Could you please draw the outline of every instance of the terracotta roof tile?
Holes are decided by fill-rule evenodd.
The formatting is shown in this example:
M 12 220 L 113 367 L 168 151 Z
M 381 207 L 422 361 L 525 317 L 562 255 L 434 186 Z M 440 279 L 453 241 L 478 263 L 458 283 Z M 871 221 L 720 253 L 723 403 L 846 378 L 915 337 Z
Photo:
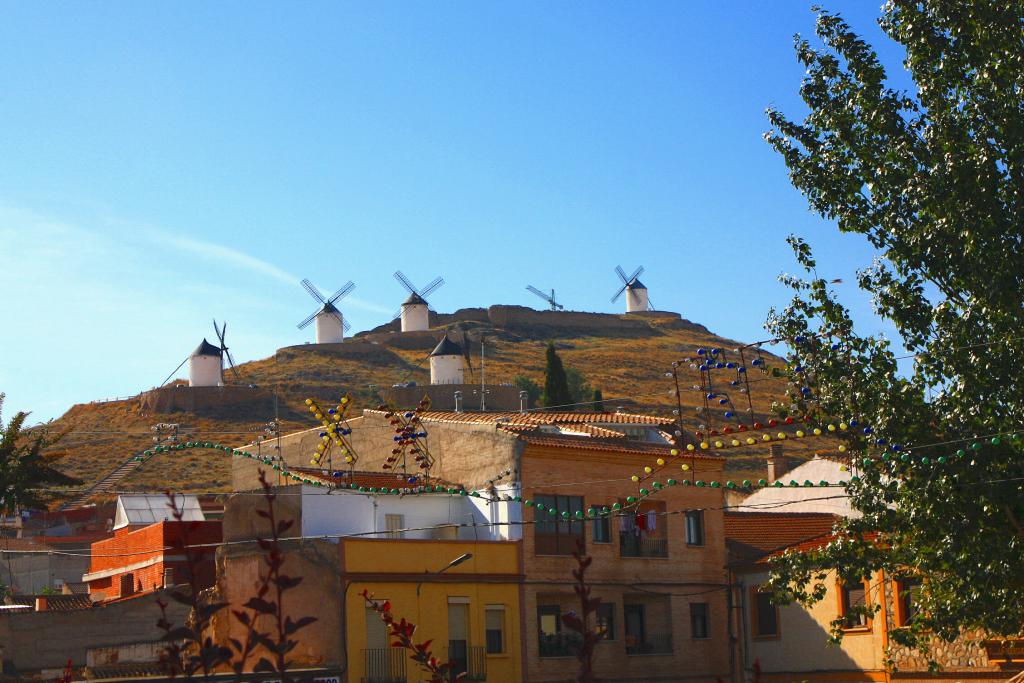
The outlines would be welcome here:
M 775 551 L 787 548 L 810 539 L 829 534 L 838 516 L 825 513 L 726 512 L 724 516 L 727 547 L 730 564 L 746 564 L 755 562 L 771 554 Z
M 87 594 L 56 594 L 54 595 L 28 595 L 14 596 L 9 599 L 9 604 L 17 604 L 35 607 L 36 599 L 45 597 L 47 602 L 46 611 L 64 612 L 90 609 L 95 605 Z
M 629 440 L 624 438 L 612 438 L 581 436 L 565 434 L 547 433 L 540 431 L 520 431 L 516 437 L 530 445 L 581 450 L 587 450 L 684 458 L 719 461 L 724 461 L 726 457 L 682 451 L 679 456 L 671 456 L 672 445 Z
M 519 412 L 489 412 L 483 413 L 444 411 L 427 411 L 420 414 L 420 420 L 427 422 L 444 422 L 470 424 L 495 424 L 506 422 L 513 424 L 628 424 L 659 426 L 672 425 L 672 418 L 627 413 L 582 411 L 578 412 L 547 412 L 533 411 L 525 413 Z M 384 411 L 368 410 L 366 412 L 384 414 Z

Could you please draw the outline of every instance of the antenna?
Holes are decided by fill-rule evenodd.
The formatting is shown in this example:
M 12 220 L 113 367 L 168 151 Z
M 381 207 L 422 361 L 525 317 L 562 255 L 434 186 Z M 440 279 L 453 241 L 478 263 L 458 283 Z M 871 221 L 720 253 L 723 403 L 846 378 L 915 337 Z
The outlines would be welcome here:
M 300 330 L 305 328 L 319 316 L 323 314 L 333 316 L 343 328 L 346 333 L 351 329 L 351 325 L 343 317 L 335 304 L 348 295 L 355 287 L 355 283 L 351 280 L 338 290 L 328 299 L 307 279 L 303 279 L 300 284 L 321 307 L 308 316 L 297 325 Z
M 640 274 L 642 274 L 644 270 L 643 266 L 638 267 L 633 273 L 633 274 L 627 277 L 626 273 L 618 264 L 615 268 L 616 273 L 623 283 L 622 286 L 611 299 L 611 302 L 614 303 L 628 287 L 635 283 Z
M 219 341 L 221 354 L 221 372 L 222 378 L 224 371 L 224 362 L 226 359 L 236 381 L 240 381 L 240 376 L 228 348 L 225 343 L 226 325 L 226 321 L 218 328 L 217 322 L 214 318 L 213 323 L 217 337 Z
M 439 276 L 437 277 L 420 290 L 412 282 L 406 275 L 397 269 L 393 275 L 398 282 L 413 296 L 418 297 L 429 307 L 427 297 L 442 286 L 445 282 L 443 278 Z M 397 319 L 401 316 L 401 308 L 393 315 L 392 320 Z
M 526 289 L 537 296 L 547 301 L 552 311 L 560 310 L 564 309 L 564 306 L 556 301 L 555 292 L 552 288 L 550 295 L 529 284 Z

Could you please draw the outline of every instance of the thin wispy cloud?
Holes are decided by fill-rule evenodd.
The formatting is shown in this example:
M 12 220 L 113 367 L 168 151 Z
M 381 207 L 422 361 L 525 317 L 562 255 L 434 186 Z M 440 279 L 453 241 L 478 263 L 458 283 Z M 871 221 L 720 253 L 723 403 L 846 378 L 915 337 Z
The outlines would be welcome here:
M 146 235 L 155 244 L 179 250 L 221 265 L 227 265 L 250 271 L 255 274 L 272 278 L 287 284 L 297 284 L 300 279 L 269 262 L 231 247 L 208 241 L 191 238 L 151 229 Z

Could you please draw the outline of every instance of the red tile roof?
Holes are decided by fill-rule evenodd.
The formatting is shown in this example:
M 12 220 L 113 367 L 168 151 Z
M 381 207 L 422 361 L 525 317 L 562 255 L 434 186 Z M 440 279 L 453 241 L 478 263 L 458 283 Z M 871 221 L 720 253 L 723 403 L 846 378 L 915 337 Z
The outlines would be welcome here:
M 796 544 L 831 534 L 832 527 L 839 517 L 826 513 L 726 512 L 724 516 L 726 541 L 730 564 L 748 564 L 757 562 L 776 552 L 792 547 Z
M 420 414 L 421 421 L 430 422 L 443 422 L 473 424 L 495 424 L 505 422 L 512 424 L 610 424 L 662 426 L 672 424 L 672 418 L 627 413 L 582 411 L 578 412 L 549 412 L 533 411 L 524 413 L 520 412 L 488 412 L 484 413 L 441 411 L 428 411 Z M 382 410 L 367 410 L 368 413 L 385 414 Z
M 529 445 L 580 450 L 586 450 L 668 457 L 720 461 L 724 461 L 726 457 L 680 450 L 680 455 L 671 456 L 673 445 L 629 440 L 621 437 L 614 438 L 591 437 L 566 434 L 548 433 L 540 431 L 527 431 L 517 430 L 517 437 Z
M 92 608 L 94 604 L 88 595 L 82 594 L 56 594 L 54 595 L 28 595 L 14 596 L 9 599 L 9 604 L 17 604 L 30 606 L 34 609 L 37 598 L 46 598 L 46 611 L 78 611 Z

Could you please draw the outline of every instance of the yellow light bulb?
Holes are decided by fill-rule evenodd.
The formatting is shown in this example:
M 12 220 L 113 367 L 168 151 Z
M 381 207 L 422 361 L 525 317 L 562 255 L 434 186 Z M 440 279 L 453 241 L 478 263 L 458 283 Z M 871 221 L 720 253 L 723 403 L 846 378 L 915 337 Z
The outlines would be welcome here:
M 832 432 L 836 430 L 836 426 L 833 424 L 829 424 L 827 427 L 828 431 Z
M 796 431 L 796 436 L 799 438 L 801 438 L 805 436 L 805 434 L 803 431 L 799 430 Z
M 844 431 L 848 429 L 848 424 L 844 422 L 841 422 L 839 425 L 840 430 L 844 430 Z
M 777 438 L 781 440 L 786 438 L 786 434 L 782 432 L 780 432 L 777 434 Z
M 730 442 L 733 447 L 740 446 L 741 444 L 742 443 L 738 440 L 734 439 Z
M 688 471 L 690 468 L 691 467 L 687 464 L 682 464 L 681 466 L 681 470 L 686 471 Z
M 819 428 L 814 428 L 813 430 L 813 434 L 817 436 L 822 434 L 822 430 Z
M 353 462 L 353 458 L 351 456 L 348 456 L 344 458 L 346 463 L 351 463 Z
M 333 417 L 333 418 L 336 422 L 341 420 L 341 418 L 340 414 L 335 414 Z
M 349 400 L 348 397 L 342 397 L 340 401 L 340 402 L 342 405 L 347 404 Z
M 636 482 L 640 481 L 638 475 L 632 475 L 631 477 L 631 481 Z
M 763 441 L 771 441 L 771 436 L 768 434 L 764 434 L 762 438 Z
M 838 448 L 839 452 L 846 452 L 847 448 L 846 446 L 841 444 Z
M 307 398 L 305 401 L 305 403 L 307 406 L 312 405 L 313 401 L 312 400 Z
M 662 458 L 658 458 L 656 461 L 657 465 L 662 466 L 665 464 L 665 460 Z
M 709 444 L 706 442 L 701 442 L 700 444 L 700 448 L 705 449 L 709 448 Z
M 649 474 L 653 471 L 651 467 L 649 466 L 645 466 L 644 468 L 644 472 L 647 474 Z
M 316 419 L 321 420 L 323 419 L 323 417 L 322 413 L 316 413 L 315 415 Z
M 754 438 L 750 437 L 749 436 L 746 440 L 746 442 L 748 445 L 752 445 L 756 443 L 756 441 Z
M 671 449 L 670 451 L 670 455 L 674 456 L 678 456 L 679 455 L 679 451 L 676 449 Z
M 687 444 L 686 448 L 688 452 L 689 451 L 693 451 L 695 450 L 695 446 L 692 444 Z
M 718 448 L 719 448 L 723 447 L 724 443 L 720 441 L 716 441 L 715 443 L 715 447 Z

